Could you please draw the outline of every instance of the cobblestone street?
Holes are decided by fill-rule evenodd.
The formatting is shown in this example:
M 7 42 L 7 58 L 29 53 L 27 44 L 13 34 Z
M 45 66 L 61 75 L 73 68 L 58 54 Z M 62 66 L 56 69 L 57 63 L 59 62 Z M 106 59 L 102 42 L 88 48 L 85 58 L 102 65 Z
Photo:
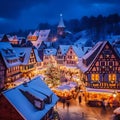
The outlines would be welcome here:
M 58 102 L 57 105 L 56 109 L 59 113 L 60 116 L 62 120 L 112 120 L 113 110 L 114 109 L 107 108 L 107 110 L 106 111 L 101 108 L 102 107 L 90 107 L 85 104 L 84 100 L 81 101 L 83 102 L 79 105 L 78 99 L 73 99 L 69 101 L 70 103 L 70 105 L 68 109 L 66 105 L 63 109 L 63 104 L 62 102 Z

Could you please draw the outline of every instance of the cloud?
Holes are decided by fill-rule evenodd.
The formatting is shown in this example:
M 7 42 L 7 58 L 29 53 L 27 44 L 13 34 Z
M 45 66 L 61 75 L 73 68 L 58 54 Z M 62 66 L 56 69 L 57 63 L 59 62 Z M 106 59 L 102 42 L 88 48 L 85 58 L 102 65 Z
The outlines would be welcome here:
M 13 19 L 19 17 L 20 14 L 22 10 L 27 9 L 31 7 L 36 5 L 37 4 L 45 4 L 49 2 L 49 0 L 0 0 L 0 17 L 2 18 Z
M 79 20 L 82 16 L 86 15 L 87 16 L 92 16 L 90 15 L 96 16 L 100 14 L 107 15 L 114 13 L 120 13 L 120 9 L 119 4 L 120 4 L 120 0 L 0 0 L 0 29 L 5 31 L 6 30 L 7 31 L 23 28 L 23 29 L 36 28 L 39 23 L 41 22 L 58 23 L 59 19 L 59 14 L 63 12 L 63 16 L 64 20 L 68 20 L 74 18 L 78 18 Z

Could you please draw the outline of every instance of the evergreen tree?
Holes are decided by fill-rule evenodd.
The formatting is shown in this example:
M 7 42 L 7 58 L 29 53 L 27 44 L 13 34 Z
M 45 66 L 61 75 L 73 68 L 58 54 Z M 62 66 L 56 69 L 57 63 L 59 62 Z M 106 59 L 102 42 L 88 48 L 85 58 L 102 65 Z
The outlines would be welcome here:
M 54 65 L 54 63 L 50 62 L 50 64 L 48 64 L 47 70 L 45 76 L 46 74 L 46 78 L 45 81 L 48 86 L 50 85 L 52 88 L 54 86 L 55 87 L 59 85 L 60 83 L 60 68 L 59 70 L 58 66 Z

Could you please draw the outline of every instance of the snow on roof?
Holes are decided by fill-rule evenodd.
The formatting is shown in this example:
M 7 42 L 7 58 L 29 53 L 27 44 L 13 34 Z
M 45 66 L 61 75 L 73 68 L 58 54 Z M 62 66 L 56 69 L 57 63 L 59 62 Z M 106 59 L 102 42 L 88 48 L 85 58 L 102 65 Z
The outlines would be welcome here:
M 119 57 L 120 57 L 120 47 L 116 47 L 115 50 Z
M 28 35 L 29 36 L 27 37 L 32 36 L 32 32 L 31 31 Z
M 20 89 L 28 92 L 40 99 L 40 100 L 45 100 L 48 97 L 39 92 L 38 92 L 37 91 L 29 87 L 26 87 L 23 84 Z M 24 83 L 23 83 L 24 84 Z
M 21 58 L 23 54 L 24 56 L 24 61 L 21 63 L 24 65 L 28 64 L 29 61 L 32 48 L 30 47 L 14 47 L 15 51 L 16 51 L 18 56 L 20 57 L 21 55 Z
M 62 85 L 58 87 L 57 88 L 57 89 L 64 90 L 69 90 L 76 87 L 77 85 L 78 84 L 74 82 L 70 82 L 69 84 Z
M 0 52 L 2 56 L 7 68 L 20 65 L 21 63 L 19 60 L 19 58 L 16 53 L 15 51 L 9 42 L 0 42 Z M 14 62 L 9 62 L 9 60 L 14 60 Z
M 0 41 L 2 39 L 5 34 L 0 34 Z M 11 36 L 9 35 L 7 35 L 8 40 Z
M 83 56 L 83 59 L 86 59 L 92 55 L 103 43 L 104 42 L 98 42 L 88 53 Z
M 80 57 L 78 67 L 84 72 L 86 72 L 90 67 L 96 58 L 103 48 L 107 42 L 108 41 L 103 41 L 99 42 L 87 53 L 81 58 Z M 83 60 L 87 60 L 91 58 L 90 57 L 93 59 L 91 61 L 90 60 L 88 65 L 85 65 L 83 62 Z M 96 56 L 92 57 L 90 56 L 92 55 L 95 54 L 95 55 Z
M 115 41 L 120 40 L 120 35 L 109 35 L 111 36 L 107 36 L 106 39 L 111 43 L 113 43 Z
M 62 14 L 60 14 L 60 20 L 58 26 L 59 27 L 64 27 L 65 28 L 64 22 L 63 19 Z
M 58 98 L 47 86 L 40 78 L 41 77 L 38 77 L 34 79 L 27 83 L 27 86 L 22 85 L 15 87 L 17 88 L 10 89 L 4 92 L 3 93 L 3 94 L 8 100 L 15 108 L 24 118 L 24 119 L 29 120 L 38 120 L 42 119 L 51 108 L 55 106 L 55 105 L 58 100 Z M 44 99 L 46 97 L 46 93 L 50 93 L 49 92 L 52 94 L 52 102 L 49 104 L 45 104 L 45 108 L 41 110 L 40 110 L 36 108 L 35 107 L 22 93 L 20 90 L 20 89 L 29 91 L 29 93 L 31 93 L 38 98 Z M 47 92 L 44 92 L 45 90 Z M 41 93 L 43 92 L 44 94 Z M 44 91 L 42 91 L 43 89 Z M 34 88 L 36 89 L 33 89 Z M 37 89 L 39 90 L 36 90 Z
M 72 45 L 72 47 L 75 53 L 78 57 L 79 58 L 83 56 L 87 51 L 89 48 L 90 47 L 78 47 L 74 45 Z
M 62 55 L 65 55 L 68 50 L 70 46 L 71 45 L 59 45 L 59 47 L 62 53 Z
M 11 41 L 19 41 L 16 35 L 11 37 L 8 39 Z
M 33 36 L 39 36 L 39 31 L 37 29 L 33 34 Z
M 36 49 L 34 49 L 34 51 L 37 62 L 42 62 L 42 61 L 39 56 L 38 54 L 38 50 Z
M 57 50 L 55 48 L 51 48 L 51 50 L 49 47 L 48 49 L 44 49 L 43 53 L 44 51 L 44 55 L 50 56 L 48 55 L 54 55 L 55 57 Z
M 99 89 L 91 88 L 87 88 L 85 89 L 89 92 L 98 92 L 103 93 L 101 92 L 108 93 L 112 93 L 113 94 L 115 90 L 116 89 L 111 90 L 113 89 Z M 116 90 L 119 92 L 120 92 L 120 90 Z
M 43 40 L 44 41 L 48 41 L 48 37 L 50 33 L 50 29 L 48 29 L 46 30 L 35 31 L 33 35 L 33 36 L 37 36 L 38 37 L 36 41 L 31 41 L 33 45 L 37 48 L 39 48 Z M 31 36 L 30 34 L 29 36 Z
M 47 39 L 50 33 L 50 29 L 46 30 L 40 30 L 38 40 L 47 41 Z

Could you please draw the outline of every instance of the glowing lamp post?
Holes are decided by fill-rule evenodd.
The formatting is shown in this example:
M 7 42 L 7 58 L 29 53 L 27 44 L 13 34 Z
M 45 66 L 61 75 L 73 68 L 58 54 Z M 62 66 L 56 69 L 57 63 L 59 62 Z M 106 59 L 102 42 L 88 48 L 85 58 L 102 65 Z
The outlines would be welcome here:
M 113 95 L 113 97 L 116 98 L 117 94 L 114 90 Z

